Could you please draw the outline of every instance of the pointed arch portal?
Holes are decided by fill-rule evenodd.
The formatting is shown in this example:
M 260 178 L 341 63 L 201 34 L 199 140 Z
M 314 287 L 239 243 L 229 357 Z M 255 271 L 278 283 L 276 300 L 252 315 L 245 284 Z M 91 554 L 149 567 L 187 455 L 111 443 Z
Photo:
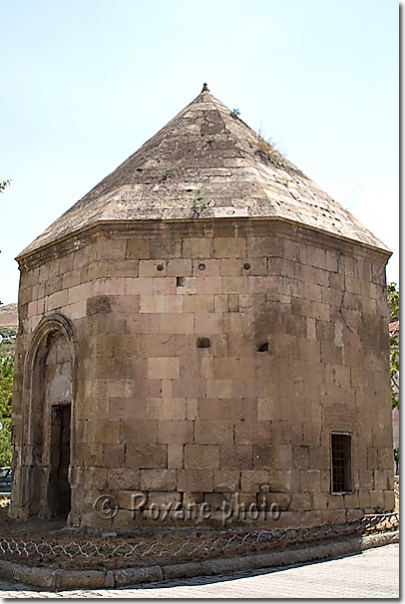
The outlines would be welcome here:
M 27 468 L 26 492 L 23 499 L 27 502 L 27 516 L 54 517 L 67 518 L 71 508 L 71 487 L 69 481 L 69 471 L 72 452 L 71 426 L 73 409 L 74 391 L 75 338 L 71 322 L 62 315 L 56 314 L 45 318 L 39 323 L 32 340 L 25 367 L 25 403 L 23 407 L 25 436 L 25 457 Z

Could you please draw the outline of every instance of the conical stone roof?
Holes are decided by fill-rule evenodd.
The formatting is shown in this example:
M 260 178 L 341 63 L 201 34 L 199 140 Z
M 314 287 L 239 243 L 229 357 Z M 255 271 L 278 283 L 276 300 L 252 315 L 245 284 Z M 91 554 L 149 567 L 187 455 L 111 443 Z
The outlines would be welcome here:
M 308 226 L 341 238 L 352 240 L 368 247 L 390 250 L 346 210 L 313 182 L 210 93 L 205 84 L 200 95 L 136 152 L 59 218 L 18 256 L 22 258 L 98 223 L 149 220 L 180 220 L 202 218 L 243 217 L 277 219 Z

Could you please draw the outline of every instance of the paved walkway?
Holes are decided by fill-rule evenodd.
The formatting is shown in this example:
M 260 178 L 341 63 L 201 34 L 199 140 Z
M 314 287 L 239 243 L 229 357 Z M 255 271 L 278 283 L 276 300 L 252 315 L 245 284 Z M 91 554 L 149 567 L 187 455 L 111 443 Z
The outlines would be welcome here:
M 0 580 L 0 598 L 46 597 L 96 598 L 100 597 L 121 598 L 284 598 L 399 598 L 399 544 L 392 544 L 386 546 L 364 551 L 363 553 L 339 559 L 272 571 L 266 570 L 229 576 L 205 577 L 144 585 L 136 588 L 92 590 L 79 590 L 59 592 L 46 592 L 20 585 L 12 585 Z

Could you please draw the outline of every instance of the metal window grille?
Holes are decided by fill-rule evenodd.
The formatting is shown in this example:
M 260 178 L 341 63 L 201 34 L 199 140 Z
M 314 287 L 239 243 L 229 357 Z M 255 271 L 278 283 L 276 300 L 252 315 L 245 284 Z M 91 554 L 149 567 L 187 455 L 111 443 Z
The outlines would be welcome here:
M 347 492 L 352 490 L 351 485 L 351 436 L 343 434 L 331 434 L 332 466 L 332 492 L 338 493 L 341 492 Z

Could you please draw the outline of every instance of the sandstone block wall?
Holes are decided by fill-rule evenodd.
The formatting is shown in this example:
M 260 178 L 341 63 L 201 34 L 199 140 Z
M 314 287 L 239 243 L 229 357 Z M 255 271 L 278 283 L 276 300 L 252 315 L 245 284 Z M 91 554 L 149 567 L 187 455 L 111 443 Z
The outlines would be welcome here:
M 74 369 L 70 482 L 72 489 L 71 523 L 96 525 L 101 522 L 93 505 L 98 496 L 107 492 L 118 500 L 120 511 L 112 522 L 118 526 L 129 522 L 133 491 L 145 492 L 144 516 L 138 514 L 137 523 L 147 517 L 151 502 L 158 506 L 209 503 L 213 510 L 238 493 L 239 501 L 256 504 L 264 492 L 282 508 L 285 522 L 327 520 L 362 511 L 394 508 L 387 309 L 384 266 L 386 259 L 379 253 L 302 228 L 270 227 L 268 222 L 219 221 L 208 224 L 197 220 L 193 223 L 145 224 L 135 230 L 97 230 L 46 254 L 22 267 L 19 307 L 21 328 L 18 340 L 14 414 L 16 473 L 28 471 L 23 442 L 23 392 L 23 365 L 34 332 L 43 318 L 59 312 L 70 320 L 75 332 L 76 363 Z M 352 492 L 331 494 L 331 433 L 346 433 L 352 436 Z M 15 486 L 14 515 L 22 515 L 27 502 Z

